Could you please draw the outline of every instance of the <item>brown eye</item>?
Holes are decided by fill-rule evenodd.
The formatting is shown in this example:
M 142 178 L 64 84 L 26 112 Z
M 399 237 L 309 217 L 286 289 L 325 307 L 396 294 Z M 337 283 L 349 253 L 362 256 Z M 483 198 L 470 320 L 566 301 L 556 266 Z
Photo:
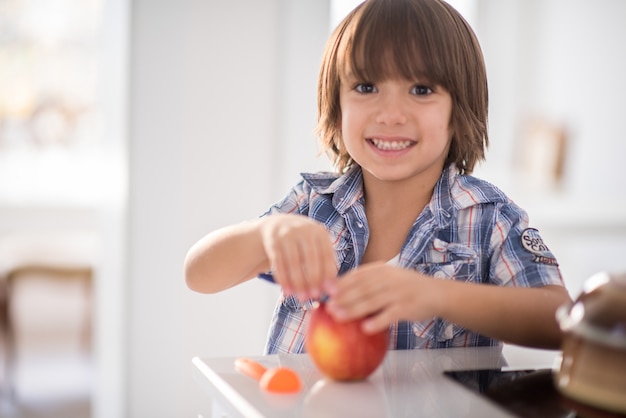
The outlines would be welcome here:
M 430 87 L 423 85 L 417 85 L 412 88 L 411 93 L 420 96 L 428 95 L 433 93 L 433 91 Z
M 377 91 L 375 86 L 373 84 L 369 83 L 360 83 L 356 85 L 354 89 L 358 92 L 363 94 L 374 93 Z

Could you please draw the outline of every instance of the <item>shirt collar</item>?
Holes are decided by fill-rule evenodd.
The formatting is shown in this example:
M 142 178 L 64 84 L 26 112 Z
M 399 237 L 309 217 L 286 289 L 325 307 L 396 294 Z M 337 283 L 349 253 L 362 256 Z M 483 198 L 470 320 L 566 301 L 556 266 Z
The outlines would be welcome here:
M 458 211 L 477 205 L 492 203 L 505 203 L 509 201 L 508 197 L 500 190 L 495 186 L 486 181 L 477 178 L 470 175 L 461 175 L 454 162 L 444 169 L 443 173 L 436 185 L 434 191 L 429 207 L 435 217 L 440 225 L 447 224 L 447 220 L 455 217 Z
M 468 175 L 461 175 L 456 165 L 452 163 L 445 167 L 436 185 L 428 207 L 435 218 L 437 223 L 442 226 L 448 224 L 450 220 L 455 217 L 458 211 L 478 204 L 508 201 L 507 197 L 496 187 L 484 181 Z M 319 194 L 332 194 L 333 205 L 338 212 L 343 214 L 351 206 L 363 197 L 363 191 L 362 172 L 360 166 L 356 165 L 343 174 L 330 172 L 308 173 L 301 174 L 305 182 L 309 184 L 314 191 Z
M 453 198 L 451 194 L 450 185 L 454 183 L 456 176 L 460 174 L 454 163 L 444 169 L 440 178 L 435 186 L 431 200 L 428 206 L 436 222 L 439 226 L 443 226 L 449 223 L 450 220 L 456 211 Z
M 332 194 L 332 203 L 336 210 L 342 214 L 346 212 L 348 208 L 362 198 L 363 194 L 363 189 L 362 172 L 360 166 L 356 165 L 343 174 L 327 172 L 313 173 L 302 173 L 301 175 L 306 183 L 310 185 L 314 192 L 321 194 Z

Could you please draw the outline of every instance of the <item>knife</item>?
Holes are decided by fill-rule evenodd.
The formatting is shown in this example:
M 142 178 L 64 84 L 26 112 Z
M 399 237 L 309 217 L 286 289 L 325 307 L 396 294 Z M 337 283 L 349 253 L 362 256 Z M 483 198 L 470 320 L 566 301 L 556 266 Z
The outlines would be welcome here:
M 272 274 L 266 273 L 261 273 L 256 276 L 262 279 L 271 283 L 276 283 L 274 279 Z M 329 298 L 329 294 L 323 293 L 319 299 L 320 302 L 327 302 Z

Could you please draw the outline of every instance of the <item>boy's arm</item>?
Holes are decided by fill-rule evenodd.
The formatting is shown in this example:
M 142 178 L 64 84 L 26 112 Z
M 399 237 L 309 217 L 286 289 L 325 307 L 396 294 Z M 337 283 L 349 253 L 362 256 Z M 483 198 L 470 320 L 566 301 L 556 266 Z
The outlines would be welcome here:
M 234 286 L 252 278 L 260 272 L 270 270 L 269 262 L 264 250 L 260 233 L 260 225 L 262 219 L 255 220 L 225 227 L 212 232 L 205 236 L 190 248 L 185 258 L 184 269 L 186 281 L 189 288 L 195 291 L 203 293 L 214 293 Z
M 571 300 L 565 288 L 557 285 L 551 285 L 535 288 L 519 288 L 477 284 L 435 279 L 433 286 L 440 288 L 435 294 L 437 316 L 476 332 L 508 343 L 543 348 L 558 349 L 561 343 L 561 333 L 554 314 L 558 307 Z
M 214 293 L 231 287 L 271 269 L 276 283 L 280 284 L 286 294 L 294 294 L 302 300 L 319 297 L 323 280 L 337 276 L 334 250 L 330 237 L 324 225 L 305 216 L 290 214 L 273 214 L 259 219 L 223 228 L 208 234 L 190 249 L 185 260 L 185 275 L 188 286 L 193 290 L 205 293 Z
M 342 279 L 326 283 L 326 291 L 330 296 L 329 309 L 338 320 L 346 320 L 367 317 L 363 323 L 364 331 L 373 333 L 385 329 L 398 320 L 421 321 L 438 316 L 472 331 L 504 342 L 541 348 L 558 348 L 561 342 L 561 335 L 555 316 L 557 308 L 571 299 L 564 287 L 556 285 L 531 288 L 499 286 L 433 278 L 417 272 L 381 263 L 371 263 L 345 274 Z

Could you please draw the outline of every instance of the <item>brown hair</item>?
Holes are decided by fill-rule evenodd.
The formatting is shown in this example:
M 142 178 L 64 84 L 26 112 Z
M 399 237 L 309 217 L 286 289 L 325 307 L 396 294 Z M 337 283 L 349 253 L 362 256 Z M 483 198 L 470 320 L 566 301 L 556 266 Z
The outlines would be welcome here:
M 484 158 L 488 140 L 487 126 L 488 94 L 485 65 L 479 44 L 474 33 L 468 24 L 454 8 L 440 0 L 366 0 L 349 14 L 337 27 L 329 39 L 324 54 L 318 82 L 318 124 L 317 129 L 324 151 L 329 154 L 338 171 L 343 172 L 354 164 L 343 143 L 340 125 L 341 111 L 339 101 L 339 93 L 342 79 L 349 72 L 360 79 L 375 83 L 397 75 L 406 79 L 425 80 L 442 87 L 451 94 L 453 105 L 450 126 L 452 134 L 452 140 L 446 164 L 455 163 L 462 173 L 471 173 L 476 163 Z

